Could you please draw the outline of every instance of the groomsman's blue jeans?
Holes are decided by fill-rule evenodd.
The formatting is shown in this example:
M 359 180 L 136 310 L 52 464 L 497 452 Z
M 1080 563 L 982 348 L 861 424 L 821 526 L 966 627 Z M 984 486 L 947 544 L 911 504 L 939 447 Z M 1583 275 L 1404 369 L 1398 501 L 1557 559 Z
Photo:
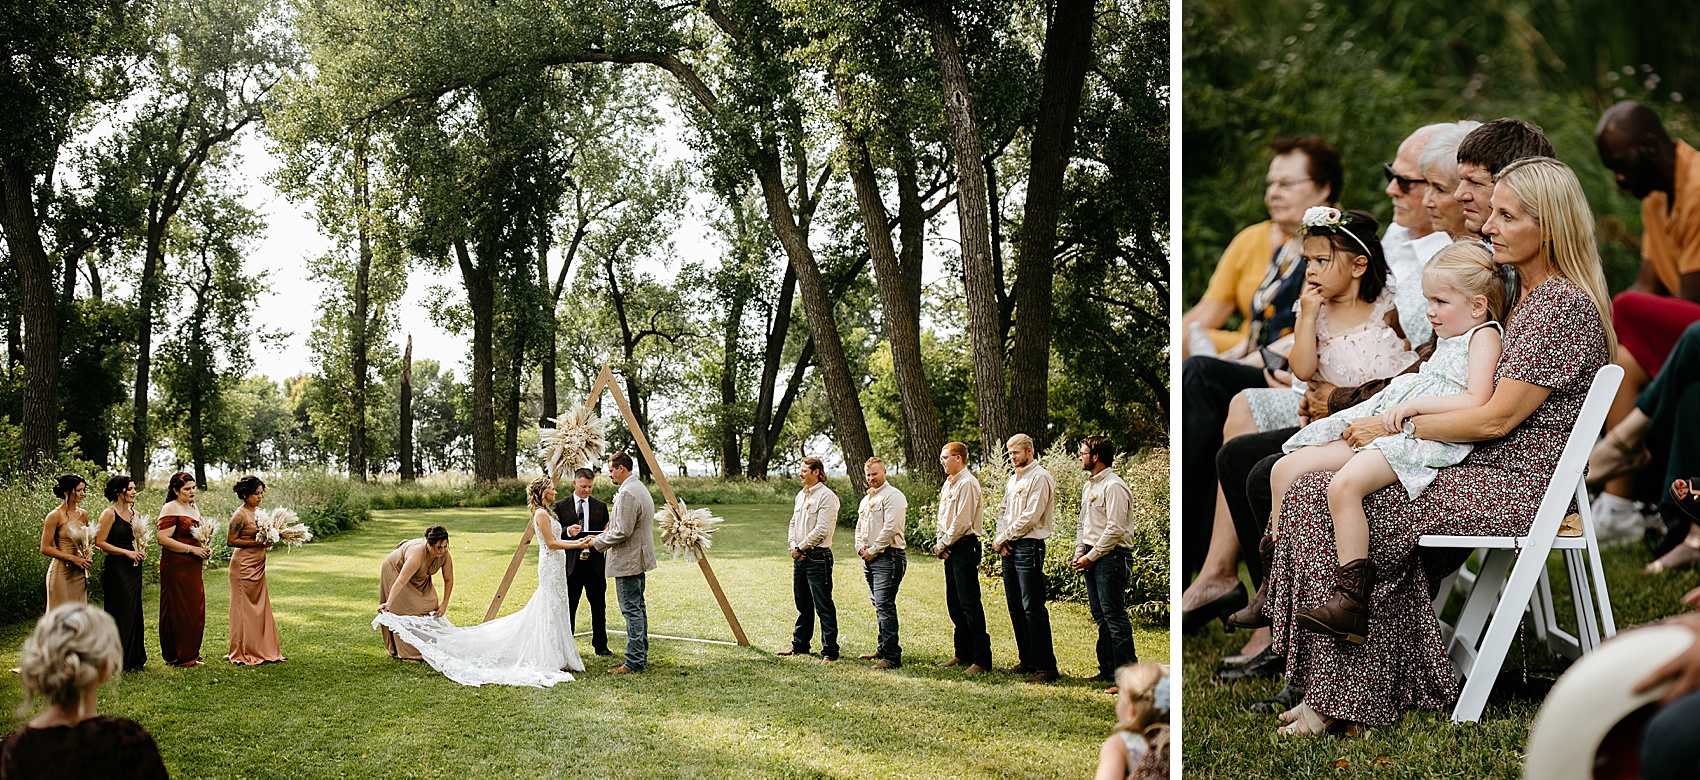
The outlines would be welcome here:
M 1098 627 L 1096 653 L 1100 675 L 1113 678 L 1116 668 L 1137 662 L 1137 656 L 1132 637 L 1132 630 L 1125 603 L 1125 590 L 1131 571 L 1131 552 L 1126 548 L 1119 547 L 1102 556 L 1084 574 L 1091 614 Z
M 631 672 L 643 672 L 647 664 L 647 616 L 644 598 L 645 574 L 640 574 L 615 578 L 617 600 L 626 625 L 627 638 L 623 665 Z
M 835 607 L 832 596 L 832 579 L 833 555 L 830 549 L 817 548 L 807 552 L 802 559 L 793 562 L 794 598 L 798 613 L 793 635 L 792 650 L 798 654 L 808 653 L 814 630 L 815 615 L 819 614 L 823 658 L 836 660 L 839 656 L 838 636 Z
M 982 544 L 978 535 L 968 535 L 951 545 L 944 563 L 947 609 L 954 626 L 954 654 L 963 664 L 973 664 L 989 670 L 992 665 L 991 648 L 980 591 L 979 568 L 982 558 Z
M 899 623 L 895 604 L 900 585 L 906 572 L 907 562 L 904 550 L 889 548 L 875 556 L 872 561 L 864 561 L 863 567 L 878 625 L 878 645 L 876 651 L 880 658 L 894 665 L 901 665 L 901 648 L 899 644 Z
M 1007 603 L 1021 664 L 1029 673 L 1058 672 L 1046 599 L 1046 583 L 1043 567 L 1046 543 L 1041 539 L 1021 539 L 1011 542 L 1012 554 L 1004 559 L 1002 569 Z

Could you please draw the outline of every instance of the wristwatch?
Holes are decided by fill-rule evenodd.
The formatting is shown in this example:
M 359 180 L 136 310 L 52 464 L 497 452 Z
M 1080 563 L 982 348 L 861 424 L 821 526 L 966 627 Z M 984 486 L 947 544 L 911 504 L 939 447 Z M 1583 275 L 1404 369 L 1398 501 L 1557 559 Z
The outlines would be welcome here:
M 1414 428 L 1414 417 L 1407 417 L 1403 425 L 1402 430 L 1404 434 L 1413 438 L 1415 437 Z

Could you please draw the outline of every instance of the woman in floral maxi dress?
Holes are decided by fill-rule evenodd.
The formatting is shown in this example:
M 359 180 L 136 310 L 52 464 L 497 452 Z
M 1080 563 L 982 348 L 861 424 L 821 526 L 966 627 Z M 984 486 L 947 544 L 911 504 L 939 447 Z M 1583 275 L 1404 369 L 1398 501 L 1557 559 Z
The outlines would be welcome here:
M 1597 370 L 1611 360 L 1616 346 L 1610 328 L 1605 284 L 1592 234 L 1593 219 L 1571 169 L 1550 158 L 1532 158 L 1509 165 L 1500 175 L 1485 233 L 1495 242 L 1496 259 L 1516 268 L 1523 281 L 1520 300 L 1508 321 L 1492 399 L 1479 409 L 1413 418 L 1416 437 L 1480 443 L 1459 465 L 1442 469 L 1426 491 L 1414 501 L 1396 484 L 1365 499 L 1370 531 L 1369 635 L 1366 643 L 1356 646 L 1301 629 L 1292 619 L 1297 609 L 1321 605 L 1335 588 L 1337 560 L 1325 488 L 1333 472 L 1308 473 L 1293 484 L 1283 503 L 1266 613 L 1273 621 L 1275 648 L 1286 656 L 1288 681 L 1306 690 L 1302 704 L 1286 714 L 1288 733 L 1308 734 L 1349 724 L 1390 725 L 1404 709 L 1443 707 L 1458 696 L 1455 672 L 1445 650 L 1429 594 L 1430 577 L 1444 573 L 1445 565 L 1428 572 L 1416 552 L 1422 534 L 1521 535 L 1528 530 Z M 1363 430 L 1349 430 L 1345 437 L 1358 446 L 1382 434 L 1379 419 L 1370 419 Z M 1453 556 L 1445 566 L 1456 567 L 1462 560 Z

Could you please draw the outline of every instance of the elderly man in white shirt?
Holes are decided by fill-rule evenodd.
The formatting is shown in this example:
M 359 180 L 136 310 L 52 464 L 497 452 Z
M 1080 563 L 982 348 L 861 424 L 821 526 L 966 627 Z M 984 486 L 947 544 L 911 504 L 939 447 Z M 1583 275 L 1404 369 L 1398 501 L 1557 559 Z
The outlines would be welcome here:
M 950 442 L 940 451 L 940 463 L 948 478 L 941 487 L 934 554 L 944 562 L 947 609 L 954 626 L 954 656 L 940 664 L 945 667 L 967 665 L 966 675 L 977 675 L 992 669 L 991 647 L 982 604 L 978 569 L 982 558 L 981 540 L 983 501 L 982 487 L 972 472 L 966 467 L 967 446 L 960 442 Z
M 1053 476 L 1036 461 L 1033 440 L 1025 434 L 1015 434 L 1005 445 L 1015 471 L 1008 479 L 997 517 L 997 533 L 992 546 L 1003 558 L 1003 577 L 1008 608 L 1018 649 L 1019 663 L 1011 672 L 1028 675 L 1027 682 L 1046 683 L 1057 680 L 1058 672 L 1046 599 L 1046 581 L 1043 569 L 1046 541 L 1052 531 L 1056 484 Z
M 835 606 L 832 597 L 832 575 L 833 557 L 831 548 L 840 502 L 838 497 L 824 482 L 824 465 L 818 458 L 804 457 L 799 472 L 805 488 L 797 496 L 788 530 L 788 544 L 793 562 L 793 582 L 794 600 L 799 613 L 795 625 L 791 648 L 776 653 L 783 656 L 807 654 L 812 640 L 816 615 L 820 621 L 823 663 L 837 662 L 839 655 Z
M 1079 450 L 1081 469 L 1090 475 L 1083 486 L 1078 537 L 1074 553 L 1073 567 L 1084 574 L 1090 610 L 1098 629 L 1096 648 L 1098 674 L 1093 680 L 1115 683 L 1115 669 L 1138 661 L 1125 600 L 1125 592 L 1132 568 L 1131 548 L 1134 541 L 1131 490 L 1111 468 L 1115 455 L 1114 443 L 1106 437 L 1094 436 L 1083 440 Z
M 1429 186 L 1421 171 L 1419 160 L 1434 134 L 1449 125 L 1433 124 L 1418 128 L 1399 145 L 1394 162 L 1383 165 L 1388 182 L 1385 191 L 1393 205 L 1393 221 L 1384 232 L 1382 243 L 1392 279 L 1400 325 L 1409 343 L 1414 347 L 1427 341 L 1432 331 L 1426 316 L 1426 301 L 1421 290 L 1421 272 L 1428 259 L 1452 241 L 1445 232 L 1436 230 L 1424 201 Z
M 901 667 L 901 648 L 899 644 L 899 624 L 896 609 L 897 594 L 906 571 L 906 544 L 904 536 L 908 502 L 903 493 L 887 481 L 887 468 L 878 456 L 868 459 L 863 469 L 870 488 L 859 504 L 855 536 L 858 555 L 863 559 L 863 567 L 878 625 L 878 644 L 875 652 L 859 655 L 863 660 L 878 659 L 872 668 L 884 670 Z

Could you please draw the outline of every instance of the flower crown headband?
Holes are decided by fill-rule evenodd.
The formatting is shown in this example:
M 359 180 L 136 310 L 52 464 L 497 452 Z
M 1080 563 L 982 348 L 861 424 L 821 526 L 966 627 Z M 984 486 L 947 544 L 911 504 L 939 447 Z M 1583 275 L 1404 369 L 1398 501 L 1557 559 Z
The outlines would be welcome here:
M 1324 206 L 1314 206 L 1307 209 L 1302 218 L 1302 225 L 1307 228 L 1325 228 L 1333 232 L 1342 232 L 1351 237 L 1363 248 L 1367 257 L 1371 254 L 1365 241 L 1359 237 L 1345 226 L 1345 216 L 1343 212 L 1336 208 Z

